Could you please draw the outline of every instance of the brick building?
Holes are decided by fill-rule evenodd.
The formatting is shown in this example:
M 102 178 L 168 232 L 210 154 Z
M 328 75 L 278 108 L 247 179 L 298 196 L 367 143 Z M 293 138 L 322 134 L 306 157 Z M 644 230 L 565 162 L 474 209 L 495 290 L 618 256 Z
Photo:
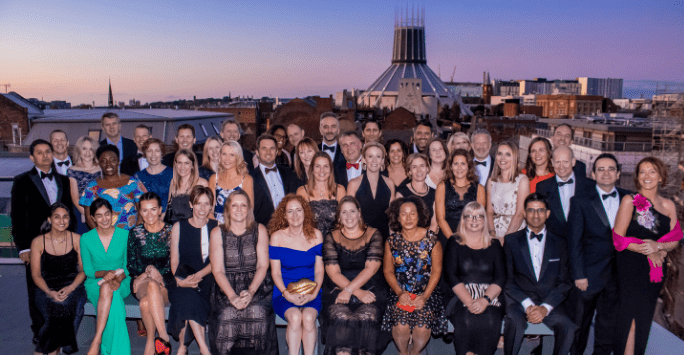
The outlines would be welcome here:
M 318 96 L 309 97 L 301 99 L 297 98 L 293 99 L 277 108 L 274 115 L 274 124 L 280 124 L 286 126 L 293 123 L 298 125 L 304 129 L 306 136 L 318 141 L 322 140 L 319 130 L 319 125 L 320 115 L 325 112 L 334 112 L 334 101 L 332 96 L 322 98 Z
M 0 148 L 13 143 L 13 136 L 21 135 L 22 138 L 28 134 L 29 130 L 29 109 L 7 96 L 9 95 L 2 94 L 0 97 Z M 17 145 L 19 142 L 19 137 L 16 137 Z
M 504 103 L 503 110 L 503 116 L 508 117 L 515 117 L 521 114 L 530 114 L 535 115 L 541 117 L 543 114 L 543 108 L 540 106 L 533 106 L 521 105 L 517 103 Z
M 591 115 L 602 112 L 603 100 L 603 96 L 585 95 L 537 95 L 537 105 L 543 107 L 543 117 L 554 118 L 569 118 L 578 115 Z

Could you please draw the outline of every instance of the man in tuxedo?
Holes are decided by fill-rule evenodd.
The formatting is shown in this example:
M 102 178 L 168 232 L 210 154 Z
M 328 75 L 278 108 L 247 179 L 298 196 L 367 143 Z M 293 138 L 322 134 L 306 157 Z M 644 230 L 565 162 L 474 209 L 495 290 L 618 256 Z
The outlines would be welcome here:
M 551 214 L 547 222 L 547 226 L 552 233 L 564 239 L 568 237 L 568 219 L 572 197 L 576 195 L 582 195 L 588 190 L 593 188 L 594 181 L 574 174 L 573 169 L 576 161 L 573 155 L 573 151 L 566 146 L 559 146 L 553 151 L 552 158 L 552 163 L 556 176 L 538 183 L 536 191 L 546 197 Z
M 362 133 L 364 140 L 364 144 L 372 142 L 378 143 L 380 140 L 382 135 L 382 131 L 380 122 L 373 120 L 365 120 L 362 125 Z
M 221 139 L 225 142 L 230 140 L 238 142 L 241 137 L 242 130 L 240 124 L 236 121 L 232 119 L 224 120 L 221 126 L 220 135 Z M 248 172 L 250 173 L 254 171 L 254 154 L 250 150 L 243 148 L 243 158 L 247 166 Z
M 492 146 L 492 139 L 490 133 L 484 129 L 477 129 L 471 134 L 471 139 L 474 155 L 473 161 L 479 176 L 479 183 L 484 186 L 486 186 L 487 179 L 492 175 L 494 160 L 490 155 L 490 151 Z
M 518 355 L 528 323 L 543 323 L 554 331 L 554 355 L 566 355 L 570 350 L 577 327 L 565 312 L 564 304 L 571 286 L 565 242 L 547 229 L 545 223 L 550 213 L 543 194 L 532 193 L 524 201 L 527 228 L 505 236 L 504 251 L 506 256 L 507 272 L 508 276 L 505 288 L 506 312 L 504 319 L 504 355 Z
M 51 214 L 51 205 L 57 202 L 63 202 L 68 208 L 73 205 L 71 195 L 69 179 L 65 176 L 56 173 L 53 168 L 53 148 L 50 142 L 37 138 L 30 146 L 30 158 L 35 166 L 30 170 L 15 177 L 13 183 L 11 193 L 11 216 L 13 240 L 19 252 L 19 257 L 26 265 L 26 277 L 28 292 L 29 311 L 31 319 L 34 342 L 45 321 L 35 303 L 35 291 L 36 287 L 31 276 L 30 263 L 30 247 L 33 239 L 39 235 L 41 226 Z M 71 211 L 69 231 L 75 231 L 75 217 Z
M 203 157 L 201 153 L 194 152 L 193 148 L 196 141 L 195 130 L 194 126 L 186 123 L 181 125 L 178 127 L 175 139 L 176 145 L 178 146 L 178 150 L 183 149 L 191 151 L 196 154 L 198 166 L 201 166 L 203 161 Z M 162 163 L 167 166 L 173 167 L 174 163 L 175 155 L 177 151 L 175 151 L 164 156 Z
M 579 327 L 572 350 L 572 354 L 580 355 L 584 353 L 587 344 L 591 322 L 596 311 L 594 354 L 610 354 L 613 349 L 613 331 L 616 319 L 615 312 L 618 296 L 615 261 L 615 250 L 612 238 L 612 233 L 618 209 L 623 196 L 630 192 L 616 187 L 620 174 L 620 166 L 615 156 L 607 152 L 598 156 L 593 164 L 592 175 L 596 182 L 595 186 L 584 194 L 572 197 L 568 223 L 569 232 L 568 247 L 571 274 L 575 284 L 572 308 L 575 322 Z
M 64 131 L 58 129 L 50 132 L 50 142 L 52 145 L 54 150 L 53 153 L 54 171 L 62 175 L 66 176 L 68 168 L 74 165 L 72 159 L 68 154 L 68 150 L 69 142 L 67 135 Z
M 357 177 L 362 174 L 361 155 L 363 145 L 359 136 L 355 131 L 349 131 L 342 133 L 339 137 L 339 143 L 345 160 L 345 164 L 340 166 L 336 166 L 334 170 L 336 183 L 343 185 L 346 189 L 350 180 Z
M 101 119 L 101 125 L 106 137 L 99 142 L 101 146 L 110 144 L 116 146 L 121 153 L 119 159 L 120 157 L 120 164 L 125 158 L 136 155 L 137 147 L 134 141 L 130 139 L 122 137 L 120 134 L 121 124 L 119 117 L 115 112 L 108 112 L 103 115 Z
M 432 125 L 427 120 L 421 120 L 413 130 L 413 135 L 412 139 L 413 143 L 410 148 L 410 154 L 415 153 L 420 153 L 429 154 L 426 151 L 428 141 L 433 137 Z
M 567 124 L 562 124 L 555 128 L 551 141 L 554 149 L 560 146 L 565 146 L 570 148 L 572 146 L 574 138 L 574 130 Z M 586 164 L 578 159 L 573 169 L 576 176 L 581 177 L 586 177 Z
M 322 137 L 322 141 L 319 148 L 330 156 L 333 161 L 333 164 L 335 171 L 342 170 L 346 163 L 346 161 L 340 148 L 338 143 L 339 127 L 339 119 L 333 112 L 326 112 L 321 115 L 319 130 Z
M 142 148 L 146 140 L 152 136 L 149 128 L 143 124 L 139 124 L 134 131 L 134 141 L 137 147 L 137 154 L 126 158 L 122 161 L 120 169 L 121 173 L 126 174 L 131 176 L 138 172 L 147 168 L 149 164 L 144 156 Z
M 301 183 L 293 171 L 286 167 L 280 166 L 276 166 L 275 162 L 277 151 L 277 142 L 274 136 L 264 134 L 257 138 L 257 156 L 259 160 L 259 164 L 250 175 L 251 175 L 254 181 L 254 215 L 256 222 L 267 225 L 275 209 L 286 194 L 295 193 Z

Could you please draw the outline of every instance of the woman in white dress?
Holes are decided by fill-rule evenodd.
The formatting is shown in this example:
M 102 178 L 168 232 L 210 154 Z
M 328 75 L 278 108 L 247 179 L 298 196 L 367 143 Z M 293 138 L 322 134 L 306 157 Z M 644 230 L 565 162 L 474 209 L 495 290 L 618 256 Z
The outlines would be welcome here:
M 488 217 L 490 234 L 495 236 L 503 244 L 505 235 L 519 230 L 525 227 L 523 215 L 524 201 L 529 193 L 529 181 L 526 175 L 522 174 L 519 167 L 519 156 L 517 146 L 510 142 L 503 142 L 497 147 L 494 166 L 491 176 L 487 182 L 487 204 L 486 209 Z

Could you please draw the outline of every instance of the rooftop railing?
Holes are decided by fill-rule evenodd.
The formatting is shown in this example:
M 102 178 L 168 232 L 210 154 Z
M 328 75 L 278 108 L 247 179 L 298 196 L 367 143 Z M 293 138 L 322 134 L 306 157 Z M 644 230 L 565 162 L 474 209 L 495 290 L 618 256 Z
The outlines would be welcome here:
M 627 152 L 648 152 L 652 151 L 652 142 L 614 142 L 597 140 L 581 137 L 574 137 L 573 143 L 576 145 L 594 149 L 604 152 L 616 151 Z M 553 133 L 549 130 L 543 129 L 536 129 L 536 135 L 550 139 L 551 139 Z

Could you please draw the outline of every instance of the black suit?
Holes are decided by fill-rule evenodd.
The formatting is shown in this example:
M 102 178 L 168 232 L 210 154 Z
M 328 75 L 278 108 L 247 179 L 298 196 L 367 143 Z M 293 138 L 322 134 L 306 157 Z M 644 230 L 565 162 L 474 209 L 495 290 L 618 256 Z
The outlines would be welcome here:
M 341 151 L 341 148 L 338 141 L 336 147 L 333 162 L 333 166 L 335 181 L 336 183 L 341 185 L 346 188 L 348 186 L 348 182 L 346 170 L 346 160 L 344 156 Z M 319 144 L 319 149 L 323 150 L 323 143 Z
M 254 153 L 247 149 L 243 149 L 243 157 L 247 167 L 249 173 L 253 172 L 254 168 L 253 157 L 254 157 Z
M 123 152 L 119 152 L 121 157 L 124 157 L 120 161 L 127 158 L 131 156 L 135 156 L 138 150 L 137 146 L 133 140 L 121 136 Z M 99 142 L 100 146 L 107 145 L 107 137 Z M 115 146 L 117 144 L 112 144 Z
M 257 222 L 267 226 L 275 209 L 273 205 L 273 200 L 266 180 L 259 166 L 257 166 L 250 174 L 253 179 L 254 201 L 254 217 Z M 293 171 L 287 167 L 277 166 L 283 186 L 284 195 L 291 193 L 295 193 L 302 183 Z
M 49 196 L 36 167 L 15 177 L 11 192 L 11 211 L 12 233 L 15 245 L 19 251 L 30 249 L 33 239 L 40 234 L 40 229 L 42 225 L 50 215 L 51 206 Z M 35 291 L 36 287 L 31 276 L 30 263 L 26 267 L 26 274 L 29 302 L 29 311 L 32 322 L 31 326 L 35 338 L 44 323 L 44 319 L 35 303 Z M 75 231 L 76 219 L 71 209 L 73 205 L 71 197 L 69 178 L 59 174 L 53 170 L 53 174 L 57 187 L 57 195 L 56 202 L 61 202 L 70 208 L 70 222 L 69 231 Z
M 606 211 L 603 206 L 602 198 L 594 187 L 585 194 L 573 197 L 568 220 L 569 233 L 568 240 L 568 250 L 572 276 L 573 280 L 588 279 L 588 287 L 586 291 L 582 291 L 574 286 L 570 305 L 575 323 L 581 328 L 577 332 L 572 354 L 582 354 L 586 348 L 591 322 L 596 310 L 594 354 L 610 354 L 613 349 L 613 335 L 615 319 L 615 306 L 618 300 L 615 260 L 615 249 L 612 239 L 611 225 Z M 629 191 L 618 188 L 617 205 Z
M 547 228 L 554 234 L 565 239 L 568 237 L 568 225 L 563 208 L 557 180 L 556 176 L 537 183 L 536 192 L 541 194 L 546 197 L 551 214 L 546 223 Z M 575 174 L 574 181 L 575 192 L 573 196 L 580 196 L 587 193 L 595 186 L 595 182 L 590 179 L 580 177 Z
M 579 160 L 576 160 L 575 166 L 573 167 L 573 171 L 575 175 L 576 176 L 585 178 L 586 176 L 586 164 L 583 162 Z
M 507 282 L 505 288 L 506 309 L 504 338 L 505 342 L 504 353 L 518 355 L 527 325 L 526 314 L 521 302 L 529 298 L 536 305 L 548 304 L 553 307 L 552 311 L 544 318 L 543 323 L 554 331 L 554 354 L 567 354 L 570 350 L 575 332 L 577 328 L 564 311 L 563 304 L 571 287 L 570 276 L 565 241 L 546 230 L 544 253 L 541 266 L 539 280 L 537 280 L 528 243 L 528 232 L 527 228 L 505 236 L 504 246 L 507 268 Z
M 132 176 L 141 170 L 139 164 L 139 159 L 136 151 L 136 154 L 123 159 L 120 165 L 120 172 L 124 174 Z

